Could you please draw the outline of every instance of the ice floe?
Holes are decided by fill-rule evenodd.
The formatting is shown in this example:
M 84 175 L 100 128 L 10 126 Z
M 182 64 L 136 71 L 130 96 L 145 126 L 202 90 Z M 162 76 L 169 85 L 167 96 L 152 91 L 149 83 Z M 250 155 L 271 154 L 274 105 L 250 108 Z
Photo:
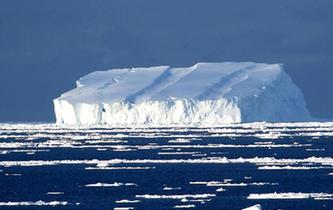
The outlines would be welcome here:
M 133 207 L 115 207 L 114 210 L 132 210 L 135 208 Z
M 116 203 L 138 203 L 142 201 L 138 200 L 130 200 L 124 199 L 122 200 L 117 200 Z
M 260 166 L 259 165 L 258 170 L 310 170 L 327 169 L 333 169 L 333 167 L 325 167 L 321 166 L 317 167 L 313 166 Z
M 262 208 L 260 204 L 257 204 L 243 209 L 241 210 L 262 210 Z
M 152 199 L 200 199 L 214 197 L 217 195 L 215 194 L 189 194 L 179 195 L 181 194 L 173 195 L 164 195 L 150 194 L 147 194 L 143 195 L 136 195 L 137 198 Z
M 97 182 L 99 183 L 90 184 L 86 184 L 85 187 L 115 187 L 130 186 L 137 186 L 137 184 L 133 183 L 122 183 L 118 182 L 110 183 L 103 183 Z
M 70 204 L 66 201 L 44 201 L 41 200 L 37 201 L 15 201 L 0 202 L 0 206 L 64 206 Z
M 166 191 L 176 190 L 180 190 L 182 188 L 180 187 L 164 187 L 163 190 Z
M 325 193 L 301 193 L 303 192 L 296 193 L 292 192 L 284 193 L 279 193 L 275 192 L 273 193 L 254 194 L 250 194 L 247 198 L 248 199 L 258 199 L 256 200 L 265 199 L 311 199 L 309 198 L 318 199 L 329 199 L 333 198 L 333 194 Z
M 61 195 L 65 193 L 63 192 L 48 192 L 45 194 L 50 195 Z
M 28 169 L 24 169 L 19 167 L 37 167 L 52 166 L 47 168 L 53 171 L 58 166 L 67 166 L 78 165 L 86 170 L 124 170 L 113 173 L 125 173 L 129 170 L 156 170 L 147 172 L 158 173 L 160 169 L 170 164 L 185 168 L 194 166 L 205 167 L 209 164 L 216 164 L 211 167 L 240 167 L 245 166 L 256 172 L 241 174 L 244 179 L 237 177 L 215 177 L 211 179 L 197 178 L 186 180 L 185 185 L 177 184 L 177 187 L 164 183 L 154 191 L 136 192 L 138 195 L 117 198 L 115 209 L 131 209 L 148 201 L 142 199 L 174 199 L 173 203 L 170 208 L 177 206 L 181 209 L 194 204 L 197 209 L 202 204 L 214 199 L 215 195 L 224 196 L 238 190 L 247 191 L 248 199 L 256 200 L 265 199 L 311 199 L 324 202 L 333 198 L 329 193 L 303 193 L 291 192 L 275 193 L 265 193 L 280 190 L 284 185 L 283 181 L 260 178 L 256 173 L 276 173 L 272 170 L 285 170 L 280 173 L 296 173 L 289 170 L 322 170 L 312 172 L 321 174 L 325 177 L 332 176 L 333 158 L 330 154 L 330 147 L 324 148 L 321 141 L 328 141 L 333 134 L 333 122 L 319 123 L 314 122 L 306 123 L 264 123 L 231 124 L 220 127 L 174 127 L 156 128 L 152 127 L 120 128 L 102 125 L 86 126 L 63 126 L 51 124 L 0 124 L 0 175 L 7 179 L 19 180 L 26 177 Z M 95 187 L 118 187 L 117 190 L 128 190 L 130 186 L 136 186 L 125 182 L 109 182 L 103 179 L 96 183 L 92 182 L 85 183 L 88 191 Z M 1 205 L 51 205 L 51 201 L 28 201 L 16 202 L 4 201 Z M 89 155 L 72 157 L 68 155 L 56 157 L 54 151 L 66 151 L 73 150 L 84 153 L 88 151 Z M 44 197 L 56 199 L 62 197 L 63 192 L 51 192 L 60 188 L 49 188 L 50 192 L 41 192 Z M 87 171 L 84 173 L 112 173 L 112 171 Z M 131 173 L 144 173 L 144 171 L 131 171 Z M 45 155 L 50 155 L 51 159 L 44 159 Z M 199 191 L 189 191 L 187 187 L 192 188 Z M 91 156 L 91 151 L 99 156 Z M 143 153 L 150 155 L 138 156 Z M 23 157 L 16 160 L 16 156 Z M 135 182 L 134 179 L 127 182 Z
M 190 159 L 121 159 L 99 160 L 95 159 L 87 160 L 30 160 L 8 161 L 0 161 L 0 166 L 10 167 L 11 166 L 44 166 L 48 165 L 79 164 L 83 164 L 90 165 L 95 164 L 96 166 L 102 164 L 110 165 L 115 164 L 171 164 L 169 163 L 178 164 L 185 164 L 183 163 L 192 164 L 218 164 L 249 163 L 259 165 L 281 165 L 304 164 L 310 164 L 310 163 L 323 165 L 324 166 L 333 166 L 333 158 L 329 157 L 310 157 L 302 159 L 294 159 L 290 158 L 286 159 L 280 159 L 273 157 L 266 157 L 244 158 L 243 157 L 232 159 L 234 158 L 218 157 L 206 157 L 208 158 Z
M 243 183 L 245 182 L 237 183 L 232 183 L 228 180 L 224 180 L 223 182 L 217 181 L 207 181 L 209 182 L 197 181 L 191 182 L 188 184 L 197 185 L 205 185 L 209 187 L 238 187 L 255 186 L 272 185 L 277 185 L 277 183 L 261 182 Z M 219 188 L 222 189 L 224 188 Z
M 177 205 L 172 208 L 193 208 L 196 206 L 192 204 L 188 204 L 190 205 Z

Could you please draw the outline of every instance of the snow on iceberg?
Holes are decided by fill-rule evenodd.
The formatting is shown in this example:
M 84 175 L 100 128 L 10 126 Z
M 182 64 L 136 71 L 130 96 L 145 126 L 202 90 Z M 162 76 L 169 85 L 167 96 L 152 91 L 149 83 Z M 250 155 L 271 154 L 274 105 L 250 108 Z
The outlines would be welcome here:
M 150 125 L 150 126 L 181 125 L 215 126 L 227 123 L 233 123 L 263 121 L 275 122 L 284 121 L 302 121 L 309 120 L 310 116 L 305 104 L 302 93 L 283 70 L 282 65 L 247 62 L 225 62 L 221 63 L 199 63 L 189 67 L 179 68 L 164 66 L 142 68 L 114 69 L 106 71 L 97 71 L 83 77 L 76 82 L 77 87 L 63 94 L 54 101 L 56 123 L 75 124 L 106 124 L 117 126 Z

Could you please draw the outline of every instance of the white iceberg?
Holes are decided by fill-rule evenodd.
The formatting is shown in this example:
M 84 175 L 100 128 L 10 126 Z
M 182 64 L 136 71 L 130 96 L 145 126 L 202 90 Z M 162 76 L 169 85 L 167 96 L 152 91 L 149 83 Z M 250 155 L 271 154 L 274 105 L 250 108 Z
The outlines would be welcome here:
M 166 66 L 143 68 L 115 69 L 104 71 L 97 71 L 83 77 L 77 81 L 77 87 L 63 94 L 54 101 L 56 122 L 62 124 L 108 124 L 114 126 L 129 126 L 138 125 L 161 126 L 177 125 L 186 126 L 190 125 L 203 126 L 216 126 L 227 123 L 233 123 L 263 121 L 275 122 L 286 121 L 305 121 L 311 119 L 300 90 L 283 70 L 282 65 L 247 62 L 225 62 L 223 63 L 198 63 L 193 66 L 184 68 L 177 68 Z
M 262 208 L 260 204 L 258 204 L 247 208 L 241 209 L 244 210 L 262 210 Z

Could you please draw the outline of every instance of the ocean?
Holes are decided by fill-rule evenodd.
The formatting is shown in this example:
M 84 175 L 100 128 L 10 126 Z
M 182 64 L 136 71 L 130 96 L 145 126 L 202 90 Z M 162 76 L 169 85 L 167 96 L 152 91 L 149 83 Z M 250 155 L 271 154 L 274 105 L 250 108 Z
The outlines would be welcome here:
M 263 123 L 233 124 L 220 127 L 175 127 L 153 128 L 143 127 L 123 128 L 109 127 L 105 125 L 87 126 L 70 126 L 50 124 L 0 124 L 0 209 L 52 209 L 129 210 L 133 209 L 156 210 L 174 209 L 239 210 L 259 203 L 264 210 L 283 209 L 301 210 L 310 209 L 333 209 L 333 123 L 314 123 Z

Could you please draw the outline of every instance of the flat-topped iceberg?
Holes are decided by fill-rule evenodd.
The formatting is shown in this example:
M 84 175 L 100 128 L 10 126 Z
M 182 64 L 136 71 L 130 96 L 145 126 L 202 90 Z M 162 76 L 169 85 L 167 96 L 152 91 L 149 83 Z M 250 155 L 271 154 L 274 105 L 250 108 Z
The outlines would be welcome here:
M 109 124 L 115 126 L 130 126 L 137 125 L 160 126 L 179 125 L 216 126 L 227 123 L 233 123 L 263 121 L 275 122 L 286 121 L 302 121 L 309 120 L 310 116 L 300 90 L 283 70 L 282 65 L 247 62 L 225 62 L 221 63 L 199 63 L 189 67 L 177 67 L 163 66 L 143 68 L 114 69 L 106 71 L 97 71 L 83 77 L 76 82 L 77 87 L 63 94 L 54 101 L 56 123 L 75 124 Z

